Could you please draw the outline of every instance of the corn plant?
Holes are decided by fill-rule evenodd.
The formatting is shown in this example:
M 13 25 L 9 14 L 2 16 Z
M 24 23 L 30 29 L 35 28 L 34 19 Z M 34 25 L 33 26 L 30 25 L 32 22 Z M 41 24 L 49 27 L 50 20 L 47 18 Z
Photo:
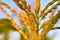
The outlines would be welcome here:
M 46 6 L 41 10 L 41 3 L 40 2 L 41 0 L 34 0 L 35 1 L 34 12 L 31 11 L 31 5 L 26 2 L 26 0 L 13 0 L 15 4 L 23 11 L 22 13 L 18 12 L 17 11 L 8 5 L 9 5 L 1 1 L 0 1 L 0 10 L 5 13 L 4 13 L 8 18 L 10 20 L 14 28 L 16 28 L 16 30 L 18 30 L 18 31 L 21 35 L 23 39 L 20 40 L 45 40 L 45 38 L 48 32 L 55 29 L 60 29 L 60 27 L 54 27 L 54 26 L 57 22 L 59 20 L 60 17 L 60 10 L 58 10 L 57 14 L 55 15 L 56 10 L 60 4 L 60 1 L 59 0 L 51 0 L 52 1 L 46 4 Z M 17 16 L 17 18 L 19 18 L 20 21 L 22 25 L 27 29 L 25 31 L 20 28 L 22 26 L 20 26 L 14 21 L 14 19 L 8 14 L 8 12 L 4 9 L 4 7 L 10 10 L 10 12 L 11 12 Z M 49 20 L 46 21 L 41 25 L 41 21 L 43 21 L 46 20 L 47 15 L 50 14 Z M 41 33 L 39 32 L 41 29 L 43 29 Z M 53 6 L 50 9 L 49 7 L 51 6 L 52 4 Z M 55 5 L 53 5 L 54 3 L 56 3 Z M 4 5 L 2 6 L 2 5 Z M 3 7 L 3 6 L 5 6 Z M 57 3 L 56 2 L 57 2 Z

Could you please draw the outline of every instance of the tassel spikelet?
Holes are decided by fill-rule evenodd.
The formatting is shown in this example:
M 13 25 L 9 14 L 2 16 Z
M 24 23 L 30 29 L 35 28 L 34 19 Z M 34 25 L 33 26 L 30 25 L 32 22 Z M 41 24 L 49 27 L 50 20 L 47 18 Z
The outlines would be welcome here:
M 45 10 L 47 10 L 49 6 L 50 6 L 54 3 L 53 2 L 49 2 L 41 12 L 40 16 L 42 16 Z
M 35 12 L 39 12 L 40 6 L 40 0 L 35 0 L 35 7 L 34 8 Z
M 27 36 L 25 34 L 19 26 L 19 25 L 16 24 L 11 16 L 0 6 L 0 10 L 2 10 L 2 13 L 3 11 L 11 22 L 14 28 L 16 28 L 19 32 L 20 33 L 25 36 L 22 36 L 27 40 L 28 40 Z
M 56 5 L 52 6 L 52 8 L 47 10 L 40 14 L 42 18 L 41 17 L 41 21 L 47 14 L 52 12 L 52 11 L 57 9 L 57 8 L 60 3 L 59 1 Z
M 44 24 L 40 27 L 44 29 L 42 33 L 43 34 L 39 34 L 41 35 L 39 36 L 43 38 L 40 40 L 44 40 L 45 36 L 52 28 L 57 22 L 60 17 L 57 17 L 60 15 L 60 11 L 58 11 L 57 15 L 53 16 L 49 21 L 44 23 Z

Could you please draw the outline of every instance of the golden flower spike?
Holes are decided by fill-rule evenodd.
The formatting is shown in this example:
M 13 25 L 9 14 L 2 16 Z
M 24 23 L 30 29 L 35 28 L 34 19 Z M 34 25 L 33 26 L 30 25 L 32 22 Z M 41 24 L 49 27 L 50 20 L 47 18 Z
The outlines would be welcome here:
M 11 22 L 14 28 L 16 28 L 16 31 L 17 29 L 19 33 L 27 40 L 28 40 L 28 38 L 24 32 L 22 30 L 19 25 L 16 24 L 11 16 L 0 6 L 0 10 L 5 13 L 5 14 Z

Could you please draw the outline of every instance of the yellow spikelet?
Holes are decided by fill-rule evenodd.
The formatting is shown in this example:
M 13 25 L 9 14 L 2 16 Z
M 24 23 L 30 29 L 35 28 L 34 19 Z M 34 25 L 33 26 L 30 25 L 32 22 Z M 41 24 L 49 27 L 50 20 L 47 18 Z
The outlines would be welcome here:
M 38 12 L 40 8 L 40 0 L 35 0 L 35 7 L 34 8 L 35 12 Z
M 41 27 L 41 28 L 45 29 L 50 25 L 52 21 L 50 19 L 49 21 L 44 23 Z

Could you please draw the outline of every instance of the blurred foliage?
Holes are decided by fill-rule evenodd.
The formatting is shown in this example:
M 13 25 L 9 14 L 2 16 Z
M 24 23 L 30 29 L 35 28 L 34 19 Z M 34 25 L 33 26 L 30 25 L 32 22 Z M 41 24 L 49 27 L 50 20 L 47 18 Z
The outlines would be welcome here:
M 11 30 L 17 31 L 12 25 L 10 21 L 7 19 L 0 19 L 0 34 Z

